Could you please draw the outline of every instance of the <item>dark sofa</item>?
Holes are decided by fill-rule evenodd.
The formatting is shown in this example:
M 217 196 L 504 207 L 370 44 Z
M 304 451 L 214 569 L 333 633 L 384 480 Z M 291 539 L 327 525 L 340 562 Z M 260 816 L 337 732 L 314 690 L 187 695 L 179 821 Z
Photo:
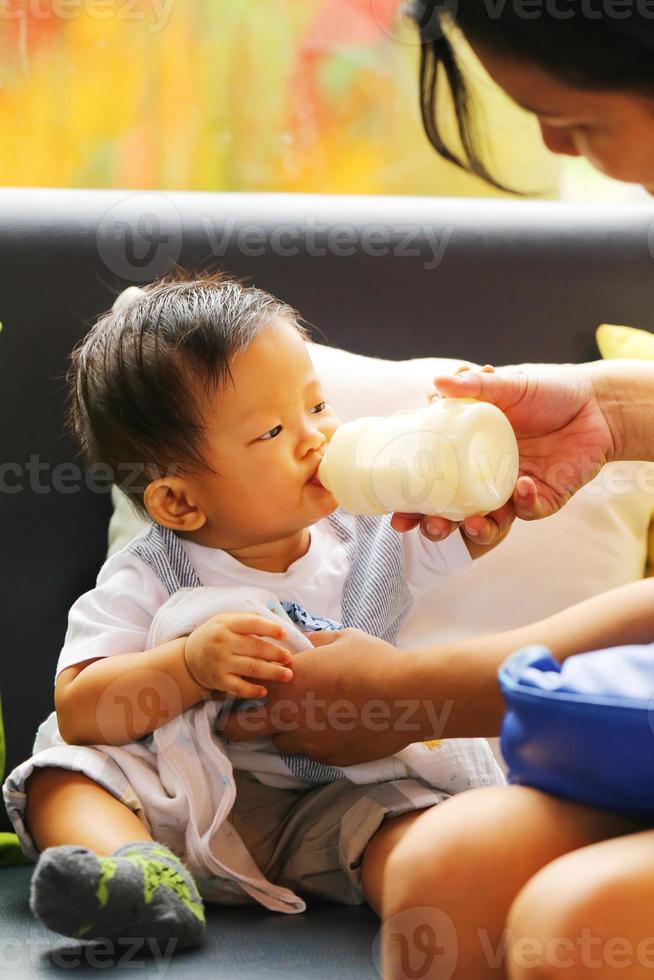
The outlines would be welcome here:
M 110 496 L 97 480 L 92 492 L 71 466 L 75 459 L 62 425 L 66 355 L 124 284 L 152 279 L 175 263 L 192 268 L 223 267 L 248 277 L 294 304 L 316 328 L 315 339 L 358 352 L 391 358 L 437 355 L 492 362 L 579 361 L 596 357 L 593 332 L 599 322 L 626 323 L 654 330 L 654 211 L 648 207 L 577 207 L 546 203 L 408 198 L 8 190 L 0 192 L 0 420 L 2 444 L 0 471 L 2 682 L 9 769 L 29 753 L 36 725 L 51 710 L 54 669 L 71 601 L 91 585 L 104 556 Z M 377 919 L 365 909 L 321 908 L 293 918 L 255 912 L 211 910 L 209 944 L 175 961 L 172 975 L 341 978 L 378 976 L 372 958 Z M 73 943 L 49 933 L 32 922 L 26 902 L 30 868 L 0 870 L 0 973 L 24 977 L 74 968 L 76 977 L 95 975 L 108 956 L 95 960 Z M 131 965 L 142 975 L 161 975 L 161 964 Z

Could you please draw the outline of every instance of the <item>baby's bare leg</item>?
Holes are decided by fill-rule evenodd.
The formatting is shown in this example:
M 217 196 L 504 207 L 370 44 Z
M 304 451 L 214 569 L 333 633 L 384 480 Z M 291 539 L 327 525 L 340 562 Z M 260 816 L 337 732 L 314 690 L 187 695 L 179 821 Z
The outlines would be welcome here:
M 124 844 L 136 841 L 151 841 L 152 837 L 136 814 L 104 788 L 82 773 L 54 768 L 35 769 L 27 784 L 26 825 L 40 852 L 48 847 L 66 844 L 76 844 L 88 848 L 98 854 L 108 855 Z
M 162 844 L 155 842 L 139 818 L 108 791 L 83 774 L 55 768 L 42 768 L 33 773 L 27 784 L 26 826 L 41 853 L 31 881 L 30 905 L 34 913 L 50 928 L 65 935 L 86 939 L 104 938 L 118 944 L 136 938 L 158 943 L 169 954 L 182 947 L 200 942 L 204 934 L 204 912 L 201 898 L 190 871 L 176 855 Z
M 551 797 L 529 788 L 513 786 L 472 790 L 413 816 L 395 833 L 394 821 L 385 822 L 364 855 L 364 884 L 373 883 L 372 906 L 377 907 L 379 879 L 383 879 L 381 906 L 387 932 L 384 940 L 385 980 L 404 980 L 409 962 L 422 980 L 450 977 L 478 980 L 505 977 L 503 942 L 509 908 L 527 881 L 549 862 L 577 848 L 639 829 L 641 825 L 626 818 Z M 385 840 L 394 842 L 386 849 Z

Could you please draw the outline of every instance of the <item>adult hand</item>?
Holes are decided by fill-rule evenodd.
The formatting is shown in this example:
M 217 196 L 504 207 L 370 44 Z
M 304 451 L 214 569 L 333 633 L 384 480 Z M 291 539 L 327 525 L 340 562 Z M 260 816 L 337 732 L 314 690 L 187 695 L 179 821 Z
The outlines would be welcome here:
M 270 734 L 279 752 L 302 753 L 317 761 L 333 765 L 349 765 L 377 759 L 394 753 L 412 742 L 431 737 L 439 728 L 438 705 L 429 700 L 402 696 L 417 687 L 424 693 L 424 682 L 414 677 L 416 664 L 413 658 L 385 642 L 356 629 L 309 634 L 315 648 L 293 656 L 293 680 L 283 684 L 267 682 L 268 698 L 265 705 L 233 712 L 224 723 L 222 730 L 227 738 L 240 742 Z
M 594 478 L 606 462 L 617 457 L 614 433 L 605 413 L 592 372 L 593 365 L 577 367 L 536 367 L 523 370 L 464 370 L 456 375 L 436 377 L 435 382 L 438 393 L 445 397 L 471 397 L 494 404 L 506 414 L 515 431 L 520 455 L 518 479 L 512 500 L 516 516 L 526 520 L 546 517 L 558 511 L 578 489 Z
M 395 530 L 401 533 L 409 531 L 419 525 L 422 534 L 431 541 L 437 542 L 443 540 L 459 527 L 470 543 L 469 548 L 473 557 L 478 557 L 501 542 L 508 533 L 516 516 L 513 500 L 509 500 L 502 508 L 484 516 L 474 516 L 466 519 L 462 522 L 453 522 L 443 517 L 418 514 L 396 513 L 392 516 L 391 524 Z M 478 369 L 483 373 L 491 373 L 495 370 L 489 364 Z M 471 370 L 467 367 L 460 367 L 454 375 Z

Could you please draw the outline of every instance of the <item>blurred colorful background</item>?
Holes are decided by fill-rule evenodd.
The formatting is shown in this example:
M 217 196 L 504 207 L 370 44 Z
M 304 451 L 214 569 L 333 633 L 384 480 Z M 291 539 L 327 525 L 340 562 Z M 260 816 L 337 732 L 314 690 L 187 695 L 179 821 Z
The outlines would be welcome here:
M 498 194 L 480 181 L 439 160 L 423 135 L 417 103 L 418 37 L 398 0 L 0 0 L 0 94 L 3 125 L 0 135 L 0 184 L 7 186 L 54 186 L 410 194 L 481 195 Z M 541 144 L 536 123 L 511 104 L 464 51 L 474 78 L 478 99 L 487 121 L 489 157 L 499 177 L 511 186 L 539 197 L 569 196 L 571 170 L 548 153 Z M 583 169 L 581 185 L 587 186 L 588 173 Z

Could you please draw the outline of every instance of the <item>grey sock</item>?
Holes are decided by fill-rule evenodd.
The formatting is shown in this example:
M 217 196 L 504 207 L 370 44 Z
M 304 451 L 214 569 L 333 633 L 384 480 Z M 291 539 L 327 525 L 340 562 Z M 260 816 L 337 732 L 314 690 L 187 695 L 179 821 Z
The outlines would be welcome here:
M 49 928 L 62 934 L 85 940 L 104 938 L 115 942 L 121 939 L 143 938 L 158 942 L 171 951 L 201 942 L 204 936 L 205 922 L 202 900 L 189 870 L 167 847 L 156 842 L 137 841 L 120 847 L 109 858 L 82 847 L 70 845 L 47 848 L 40 856 L 31 881 L 30 908 Z M 174 948 L 169 946 L 171 940 L 176 940 Z

